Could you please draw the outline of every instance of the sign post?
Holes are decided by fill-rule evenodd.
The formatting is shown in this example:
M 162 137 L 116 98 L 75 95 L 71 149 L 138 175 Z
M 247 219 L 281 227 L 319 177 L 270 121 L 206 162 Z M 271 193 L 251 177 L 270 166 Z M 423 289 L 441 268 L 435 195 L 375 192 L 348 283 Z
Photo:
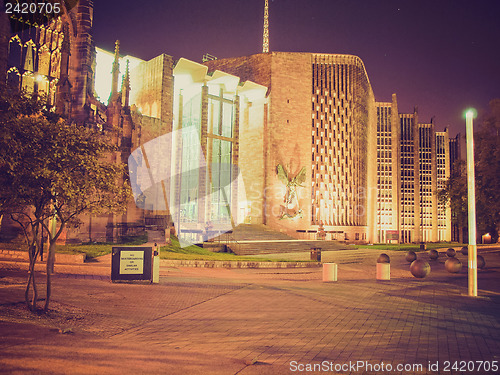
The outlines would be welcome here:
M 152 283 L 159 283 L 160 263 L 160 246 L 158 246 L 155 242 L 155 246 L 153 254 L 153 258 Z

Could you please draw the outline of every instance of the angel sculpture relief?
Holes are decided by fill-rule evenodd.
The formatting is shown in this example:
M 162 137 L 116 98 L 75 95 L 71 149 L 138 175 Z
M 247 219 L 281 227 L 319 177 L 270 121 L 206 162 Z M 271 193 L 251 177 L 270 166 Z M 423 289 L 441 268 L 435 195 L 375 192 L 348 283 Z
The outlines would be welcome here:
M 286 186 L 286 192 L 283 200 L 284 204 L 281 206 L 280 213 L 280 219 L 290 218 L 294 218 L 298 216 L 302 219 L 302 210 L 300 209 L 299 202 L 297 194 L 297 187 L 304 187 L 303 183 L 306 181 L 306 167 L 303 167 L 300 171 L 295 177 L 291 178 L 290 179 L 284 167 L 279 163 L 276 168 L 278 177 L 281 182 Z

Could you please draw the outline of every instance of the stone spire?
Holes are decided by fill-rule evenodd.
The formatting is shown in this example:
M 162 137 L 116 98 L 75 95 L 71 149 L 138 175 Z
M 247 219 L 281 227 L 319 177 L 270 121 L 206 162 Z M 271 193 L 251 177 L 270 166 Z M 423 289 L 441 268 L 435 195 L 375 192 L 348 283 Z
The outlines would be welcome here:
M 119 65 L 119 51 L 120 43 L 118 39 L 115 44 L 115 49 L 114 60 L 111 73 L 112 75 L 112 83 L 111 92 L 108 104 L 109 105 L 112 100 L 115 99 L 118 93 L 118 87 Z
M 61 49 L 61 58 L 59 68 L 59 79 L 57 83 L 56 96 L 56 112 L 69 117 L 71 113 L 71 90 L 72 86 L 69 79 L 69 66 L 71 52 L 70 37 L 70 33 L 68 24 L 64 23 L 62 28 L 63 38 Z M 57 70 L 52 70 L 49 74 L 53 76 L 57 74 Z
M 129 106 L 129 102 L 130 90 L 131 89 L 130 84 L 129 60 L 127 60 L 126 63 L 126 71 L 122 81 L 121 96 L 122 94 L 122 105 L 123 107 L 127 107 Z

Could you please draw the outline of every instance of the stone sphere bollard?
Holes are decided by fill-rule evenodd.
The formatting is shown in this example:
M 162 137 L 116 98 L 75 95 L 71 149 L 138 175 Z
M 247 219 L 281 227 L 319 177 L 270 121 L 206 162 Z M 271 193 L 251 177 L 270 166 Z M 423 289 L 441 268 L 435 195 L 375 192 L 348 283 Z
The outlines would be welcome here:
M 485 261 L 483 257 L 484 256 L 478 255 L 477 256 L 477 268 L 481 269 L 485 267 Z
M 461 268 L 462 268 L 462 264 L 459 259 L 452 257 L 448 259 L 447 259 L 445 263 L 445 268 L 448 272 L 452 273 L 456 273 L 460 272 Z
M 455 257 L 456 253 L 456 251 L 452 248 L 448 248 L 446 252 L 446 255 L 450 258 Z
M 415 260 L 411 263 L 410 267 L 410 271 L 414 277 L 419 278 L 424 278 L 429 274 L 431 269 L 429 263 L 426 262 L 422 260 Z
M 406 256 L 406 261 L 410 263 L 416 260 L 417 258 L 417 256 L 415 252 L 413 251 L 408 251 L 407 255 Z
M 378 258 L 377 261 L 377 263 L 390 263 L 390 258 L 387 254 L 383 253 L 381 253 Z
M 468 248 L 467 246 L 463 246 L 461 249 L 462 256 L 463 255 L 468 255 Z
M 438 259 L 439 255 L 438 251 L 436 250 L 430 250 L 429 252 L 429 256 L 431 260 L 435 260 Z

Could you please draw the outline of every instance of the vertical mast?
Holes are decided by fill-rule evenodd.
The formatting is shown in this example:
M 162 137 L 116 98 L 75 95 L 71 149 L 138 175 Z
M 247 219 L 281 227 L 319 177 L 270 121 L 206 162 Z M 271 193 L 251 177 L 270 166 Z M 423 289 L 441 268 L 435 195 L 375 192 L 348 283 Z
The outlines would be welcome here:
M 265 53 L 269 52 L 269 24 L 268 17 L 269 19 L 268 6 L 268 0 L 265 0 L 264 19 L 263 43 L 263 48 L 262 52 Z

